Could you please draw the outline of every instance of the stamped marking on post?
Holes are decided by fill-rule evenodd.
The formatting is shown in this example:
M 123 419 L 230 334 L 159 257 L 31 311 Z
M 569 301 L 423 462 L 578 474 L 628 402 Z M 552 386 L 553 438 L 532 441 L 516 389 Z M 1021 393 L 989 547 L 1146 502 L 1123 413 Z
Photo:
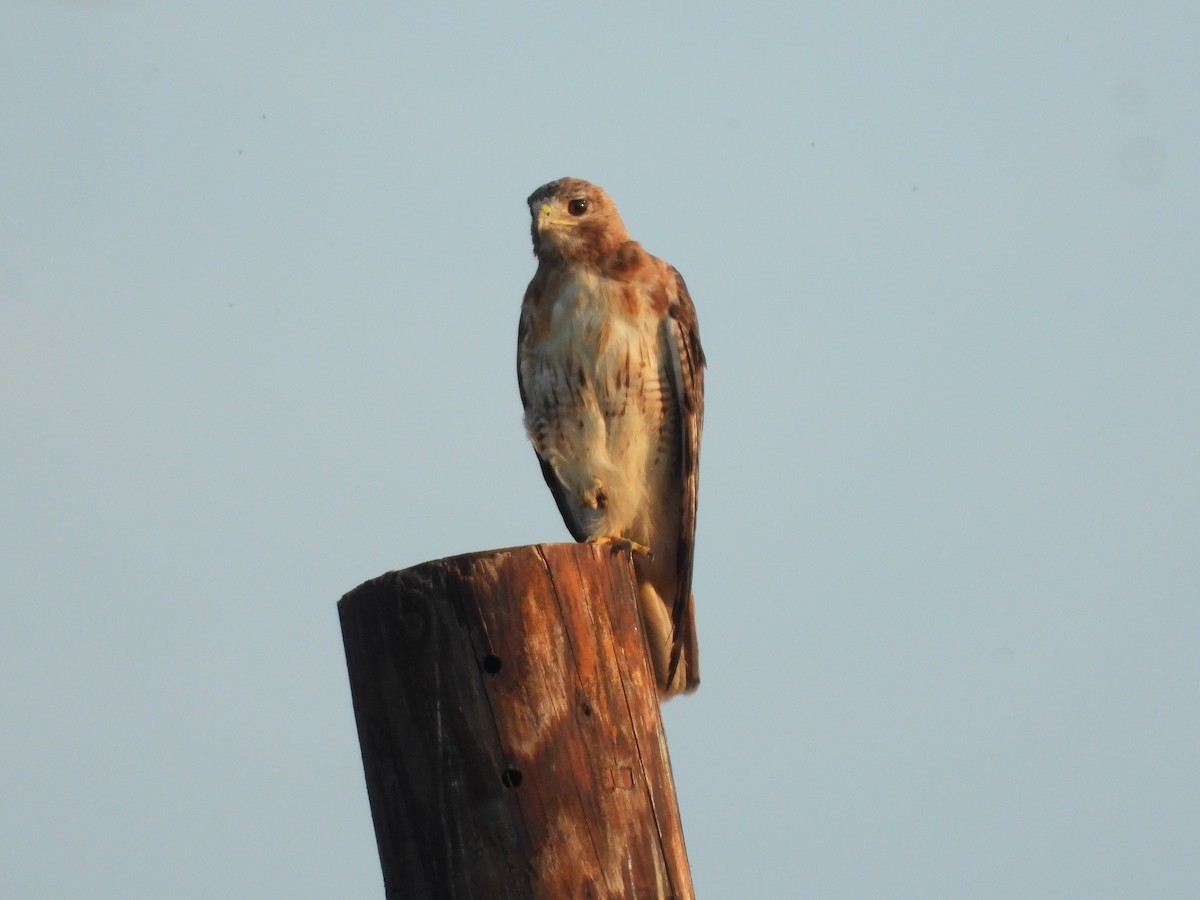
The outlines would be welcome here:
M 625 766 L 607 768 L 604 772 L 603 783 L 608 790 L 632 790 L 634 786 L 633 772 L 631 767 Z

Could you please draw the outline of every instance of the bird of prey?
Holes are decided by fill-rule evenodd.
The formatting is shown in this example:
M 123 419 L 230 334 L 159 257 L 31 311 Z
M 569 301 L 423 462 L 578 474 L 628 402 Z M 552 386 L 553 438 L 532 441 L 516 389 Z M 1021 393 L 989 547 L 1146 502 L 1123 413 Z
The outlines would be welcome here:
M 699 679 L 692 582 L 705 364 L 694 306 L 679 272 L 632 241 L 610 197 L 597 186 L 576 178 L 563 178 L 539 187 L 528 199 L 537 269 L 524 295 L 518 334 L 518 377 L 526 429 L 565 524 L 577 541 L 616 545 L 632 550 L 641 612 L 660 698 L 696 689 Z

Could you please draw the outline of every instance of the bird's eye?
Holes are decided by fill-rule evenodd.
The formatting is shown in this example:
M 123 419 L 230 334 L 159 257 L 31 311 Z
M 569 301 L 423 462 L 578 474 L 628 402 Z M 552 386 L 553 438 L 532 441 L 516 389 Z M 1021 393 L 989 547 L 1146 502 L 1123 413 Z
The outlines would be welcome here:
M 572 199 L 568 205 L 568 212 L 573 216 L 581 216 L 588 210 L 588 202 L 584 199 Z

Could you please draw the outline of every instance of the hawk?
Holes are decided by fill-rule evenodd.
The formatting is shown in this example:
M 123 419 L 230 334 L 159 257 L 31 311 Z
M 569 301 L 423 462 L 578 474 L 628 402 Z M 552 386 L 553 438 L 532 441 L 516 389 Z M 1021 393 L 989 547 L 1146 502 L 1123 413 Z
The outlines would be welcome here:
M 528 199 L 537 269 L 524 295 L 518 334 L 518 377 L 525 427 L 564 521 L 576 541 L 618 545 L 632 550 L 641 612 L 660 697 L 694 690 L 699 682 L 692 581 L 705 364 L 694 306 L 679 272 L 632 241 L 611 199 L 601 188 L 580 179 L 563 178 L 541 186 Z

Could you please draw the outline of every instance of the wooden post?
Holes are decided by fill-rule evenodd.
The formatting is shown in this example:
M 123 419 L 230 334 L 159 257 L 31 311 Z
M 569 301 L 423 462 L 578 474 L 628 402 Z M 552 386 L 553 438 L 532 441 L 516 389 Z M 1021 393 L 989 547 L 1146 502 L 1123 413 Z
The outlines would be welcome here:
M 338 606 L 367 785 L 387 898 L 546 898 L 694 898 L 654 680 L 644 643 L 629 554 L 582 543 L 512 548 L 433 561 L 369 581 L 344 596 Z

